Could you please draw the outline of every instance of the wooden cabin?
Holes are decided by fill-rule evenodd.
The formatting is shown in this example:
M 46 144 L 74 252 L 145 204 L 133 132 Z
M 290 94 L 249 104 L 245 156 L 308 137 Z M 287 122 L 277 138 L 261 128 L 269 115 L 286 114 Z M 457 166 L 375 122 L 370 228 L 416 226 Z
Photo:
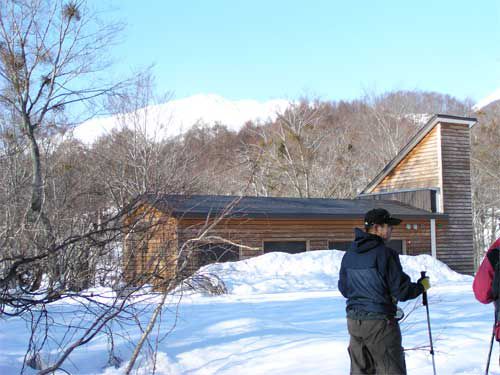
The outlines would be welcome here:
M 206 264 L 218 261 L 233 261 L 251 257 L 274 251 L 293 253 L 326 249 L 346 250 L 353 238 L 354 227 L 362 228 L 364 215 L 369 210 L 376 207 L 384 207 L 393 215 L 404 220 L 403 224 L 394 228 L 391 246 L 402 254 L 418 255 L 431 252 L 431 220 L 438 222 L 441 229 L 446 227 L 446 216 L 420 209 L 395 201 L 315 199 L 256 197 L 216 196 L 171 196 L 144 195 L 140 201 L 150 209 L 151 218 L 146 219 L 151 228 L 146 244 L 141 248 L 133 238 L 129 237 L 125 245 L 126 252 L 136 254 L 136 260 L 130 266 L 129 271 L 139 274 L 154 266 L 158 266 L 158 262 L 168 256 L 176 258 L 177 263 L 183 263 L 183 255 L 189 254 L 188 264 L 182 269 L 189 274 Z M 191 239 L 200 237 L 208 227 L 212 227 L 200 240 L 186 246 Z
M 208 263 L 240 260 L 274 251 L 294 253 L 326 249 L 346 250 L 353 237 L 353 228 L 363 226 L 364 213 L 375 207 L 382 207 L 403 220 L 402 224 L 394 228 L 390 246 L 401 253 L 410 255 L 429 254 L 443 261 L 456 271 L 472 274 L 474 269 L 470 171 L 470 129 L 476 119 L 442 115 L 436 115 L 419 131 L 401 151 L 375 178 L 363 191 L 358 198 L 352 200 L 263 197 L 144 195 L 137 199 L 136 209 L 129 219 L 134 223 L 126 237 L 124 249 L 126 272 L 132 277 L 149 272 L 159 278 L 169 279 L 177 276 L 180 269 L 185 277 Z

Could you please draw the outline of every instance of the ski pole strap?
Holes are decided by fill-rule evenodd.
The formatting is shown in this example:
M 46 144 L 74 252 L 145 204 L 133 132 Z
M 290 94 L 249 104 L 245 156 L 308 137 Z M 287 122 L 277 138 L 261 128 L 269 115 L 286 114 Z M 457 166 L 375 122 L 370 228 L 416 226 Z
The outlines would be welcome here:
M 425 306 L 427 306 L 428 302 L 427 298 L 427 294 L 424 288 L 424 292 L 422 294 L 422 304 Z M 425 278 L 426 276 L 426 271 L 421 271 L 421 278 Z

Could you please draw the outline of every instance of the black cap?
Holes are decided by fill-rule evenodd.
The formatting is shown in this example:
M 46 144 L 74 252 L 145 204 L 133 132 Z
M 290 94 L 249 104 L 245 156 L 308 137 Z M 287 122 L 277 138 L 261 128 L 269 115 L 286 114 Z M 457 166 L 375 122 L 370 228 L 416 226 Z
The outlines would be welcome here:
M 402 220 L 391 216 L 391 214 L 386 210 L 382 208 L 376 208 L 369 211 L 365 214 L 364 224 L 366 227 L 371 226 L 375 224 L 379 224 L 398 225 L 400 224 Z

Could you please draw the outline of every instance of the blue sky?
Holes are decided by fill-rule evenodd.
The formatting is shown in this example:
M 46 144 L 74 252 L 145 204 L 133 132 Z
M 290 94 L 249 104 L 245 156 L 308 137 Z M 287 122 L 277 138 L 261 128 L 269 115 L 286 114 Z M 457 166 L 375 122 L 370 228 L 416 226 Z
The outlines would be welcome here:
M 258 0 L 240 1 L 212 1 L 108 0 L 114 9 L 113 16 L 127 23 L 122 43 L 113 50 L 117 62 L 114 68 L 116 72 L 124 73 L 153 64 L 159 91 L 172 91 L 176 99 L 200 93 L 214 93 L 230 99 L 254 99 L 295 98 L 306 94 L 326 100 L 355 99 L 367 92 L 382 92 L 399 89 L 432 90 L 462 98 L 469 97 L 477 101 L 500 87 L 500 1 L 493 0 L 464 1 L 460 0 L 382 1 L 262 1 Z

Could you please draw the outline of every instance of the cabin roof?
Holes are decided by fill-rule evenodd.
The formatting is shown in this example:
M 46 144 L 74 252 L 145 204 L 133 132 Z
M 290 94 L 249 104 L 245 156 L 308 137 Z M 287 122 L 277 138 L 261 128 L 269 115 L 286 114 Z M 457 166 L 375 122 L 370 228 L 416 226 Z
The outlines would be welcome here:
M 434 213 L 392 200 L 337 199 L 311 198 L 258 197 L 246 196 L 242 197 L 236 196 L 210 195 L 169 195 L 145 194 L 137 198 L 142 202 L 146 202 L 161 211 L 176 217 L 192 218 L 212 216 L 219 216 L 225 213 L 225 217 L 240 218 L 313 219 L 362 219 L 367 211 L 373 208 L 382 207 L 386 209 L 394 216 L 403 219 L 409 219 L 446 218 L 446 215 Z
M 439 123 L 446 122 L 444 123 L 461 124 L 471 127 L 477 122 L 477 118 L 473 118 L 456 116 L 440 114 L 436 114 L 419 130 L 401 150 L 375 177 L 363 190 L 359 195 L 371 193 L 374 188 L 405 158 L 416 145 L 420 143 L 425 136 Z

